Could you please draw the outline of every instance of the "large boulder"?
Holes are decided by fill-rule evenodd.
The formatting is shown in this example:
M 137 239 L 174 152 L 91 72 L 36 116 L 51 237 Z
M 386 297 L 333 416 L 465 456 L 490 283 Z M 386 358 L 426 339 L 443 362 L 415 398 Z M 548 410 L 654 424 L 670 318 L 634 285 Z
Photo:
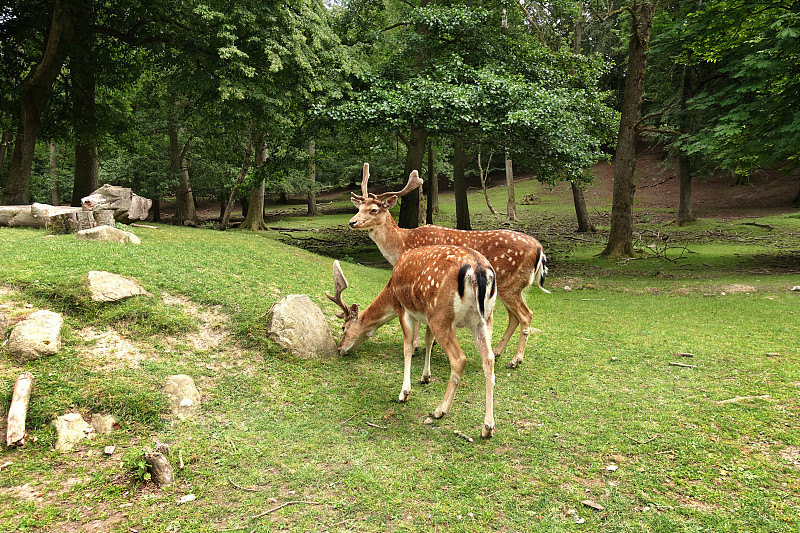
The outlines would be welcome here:
M 90 271 L 88 275 L 88 282 L 92 300 L 96 302 L 111 302 L 116 301 L 130 297 L 143 295 L 146 296 L 150 294 L 137 282 L 116 274 L 104 271 Z
M 311 300 L 307 295 L 289 295 L 273 305 L 268 313 L 267 320 L 267 334 L 275 342 L 286 349 L 294 356 L 301 359 L 331 358 L 337 355 L 336 344 L 331 333 L 330 328 L 321 310 Z
M 60 314 L 46 310 L 41 310 L 33 313 L 14 327 L 10 335 L 7 347 L 10 354 L 16 359 L 21 362 L 36 360 L 42 357 L 56 354 L 61 345 L 61 336 L 60 331 L 63 324 L 63 320 Z
M 165 383 L 164 392 L 170 402 L 171 409 L 172 413 L 184 418 L 191 418 L 196 414 L 200 407 L 201 398 L 198 390 L 195 385 L 194 381 L 190 376 L 181 374 L 168 376 Z
M 137 236 L 132 233 L 123 231 L 111 226 L 103 225 L 79 231 L 76 234 L 77 239 L 86 240 L 96 240 L 108 242 L 114 242 L 124 244 L 141 244 L 141 240 Z

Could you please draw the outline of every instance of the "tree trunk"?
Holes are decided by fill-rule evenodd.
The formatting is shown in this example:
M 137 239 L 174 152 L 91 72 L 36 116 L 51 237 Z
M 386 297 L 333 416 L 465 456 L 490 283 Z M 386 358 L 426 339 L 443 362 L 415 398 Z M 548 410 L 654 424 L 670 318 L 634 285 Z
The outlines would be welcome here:
M 179 142 L 179 135 L 183 130 L 176 124 L 174 115 L 168 114 L 167 126 L 169 139 L 171 168 L 172 172 L 178 179 L 178 186 L 176 196 L 176 205 L 175 218 L 178 224 L 183 224 L 188 221 L 194 224 L 198 222 L 193 195 L 190 185 L 188 168 L 185 161 L 185 152 L 188 147 L 188 141 L 182 146 Z
M 683 151 L 679 150 L 677 158 L 678 162 L 679 192 L 679 205 L 676 220 L 677 226 L 682 226 L 694 220 L 691 203 L 692 185 L 692 179 L 690 161 L 688 157 Z M 688 106 L 687 102 L 691 95 L 692 69 L 684 65 L 682 84 L 680 96 L 680 118 L 681 124 L 680 128 L 682 132 L 689 133 L 690 124 L 689 117 Z
M 4 164 L 5 156 L 7 151 L 8 145 L 11 139 L 10 133 L 3 131 L 0 137 L 0 183 L 3 183 L 2 176 L 2 171 Z
M 56 206 L 60 205 L 60 194 L 58 181 L 57 146 L 55 142 L 51 141 L 48 146 L 49 148 L 49 172 L 51 195 L 51 205 Z
M 265 180 L 261 179 L 259 185 L 250 190 L 248 200 L 248 210 L 240 229 L 255 231 L 259 231 L 267 229 L 264 217 L 264 208 Z M 265 139 L 259 149 L 255 151 L 253 166 L 257 169 L 262 168 L 267 156 L 267 145 Z
M 512 161 L 508 156 L 508 150 L 506 150 L 505 167 L 505 174 L 507 190 L 507 216 L 506 218 L 507 222 L 514 222 L 518 221 L 518 218 L 516 210 L 515 193 L 513 177 L 513 166 Z
M 572 180 L 570 181 L 578 225 L 577 232 L 583 233 L 590 232 L 595 232 L 596 230 L 590 219 L 586 205 L 582 187 L 580 182 L 576 180 Z
M 583 233 L 597 231 L 590 219 L 586 205 L 581 180 L 570 180 L 578 226 L 577 232 Z M 578 16 L 575 21 L 574 29 L 573 52 L 577 55 L 581 54 L 582 47 L 583 19 L 584 15 L 583 2 L 579 0 L 578 5 Z
M 90 25 L 94 18 L 94 8 L 92 0 L 81 2 L 82 15 L 76 19 L 74 37 L 75 44 L 71 49 L 69 61 L 73 104 L 73 128 L 76 141 L 75 150 L 74 181 L 71 202 L 71 206 L 81 206 L 81 199 L 98 189 L 98 177 L 99 167 L 97 141 L 97 129 L 95 95 L 95 75 L 94 38 Z
M 466 178 L 465 174 L 466 158 L 466 154 L 463 147 L 463 138 L 459 137 L 454 138 L 453 173 L 454 189 L 456 209 L 456 229 L 471 230 L 469 207 L 466 189 Z
M 433 224 L 434 215 L 438 213 L 438 181 L 435 160 L 436 156 L 436 152 L 431 143 L 428 149 L 428 188 L 426 210 L 426 224 Z
M 31 171 L 37 137 L 41 122 L 41 115 L 46 107 L 52 86 L 61 70 L 74 29 L 72 15 L 64 7 L 61 0 L 53 0 L 51 21 L 46 42 L 41 59 L 31 70 L 22 83 L 18 117 L 18 127 L 8 176 L 0 204 L 7 205 L 29 204 L 29 191 Z
M 648 48 L 655 4 L 654 0 L 636 0 L 631 8 L 633 20 L 629 45 L 629 59 L 622 105 L 622 111 L 615 158 L 611 226 L 608 243 L 600 255 L 607 257 L 630 257 L 634 256 L 633 243 L 633 204 L 635 191 L 634 174 L 636 162 L 636 146 L 638 135 L 637 123 L 640 117 Z
M 156 196 L 153 200 L 153 215 L 152 222 L 161 222 L 160 197 Z
M 244 180 L 249 169 L 250 159 L 253 149 L 253 135 L 251 132 L 248 137 L 248 143 L 245 152 L 242 167 L 239 176 L 235 182 L 228 201 L 223 215 L 221 219 L 220 230 L 222 231 L 226 230 L 237 194 L 238 188 Z M 263 199 L 261 211 L 263 217 Z M 251 206 L 251 212 L 255 207 Z
M 313 140 L 308 142 L 309 166 L 309 186 L 307 208 L 307 216 L 317 216 L 318 214 L 316 199 L 316 180 L 315 151 L 315 144 Z
M 427 134 L 425 128 L 418 126 L 412 126 L 407 144 L 406 165 L 405 163 L 404 180 L 408 177 L 412 171 L 421 169 L 425 152 Z M 419 212 L 420 190 L 418 188 L 403 196 L 400 201 L 401 206 L 397 224 L 402 228 L 413 228 L 419 226 Z
M 31 373 L 26 371 L 19 375 L 16 380 L 12 395 L 12 399 L 7 418 L 7 434 L 6 445 L 9 447 L 18 444 L 24 444 L 25 431 L 25 427 L 29 402 L 31 394 L 33 381 L 34 377 Z
M 489 211 L 495 216 L 499 215 L 497 211 L 493 206 L 489 198 L 487 189 L 486 182 L 488 178 L 488 174 L 490 169 L 491 161 L 493 153 L 490 151 L 489 160 L 487 163 L 487 167 L 485 173 L 482 166 L 481 161 L 481 151 L 479 147 L 478 156 L 478 162 L 479 176 L 483 193 Z

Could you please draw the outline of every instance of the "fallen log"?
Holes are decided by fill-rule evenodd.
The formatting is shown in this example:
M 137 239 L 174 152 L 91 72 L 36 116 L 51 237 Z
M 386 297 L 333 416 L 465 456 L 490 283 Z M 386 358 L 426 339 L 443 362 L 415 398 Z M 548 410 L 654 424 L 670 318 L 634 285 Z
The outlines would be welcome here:
M 29 372 L 25 372 L 18 376 L 13 391 L 12 400 L 7 419 L 7 446 L 19 444 L 24 444 L 25 426 L 27 411 L 32 389 L 33 375 Z

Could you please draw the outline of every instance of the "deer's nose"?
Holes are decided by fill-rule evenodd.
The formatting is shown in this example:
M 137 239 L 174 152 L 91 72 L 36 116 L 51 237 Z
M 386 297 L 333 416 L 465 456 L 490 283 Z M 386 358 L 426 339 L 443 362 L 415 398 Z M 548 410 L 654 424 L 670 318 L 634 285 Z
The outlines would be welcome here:
M 351 220 L 349 221 L 349 225 L 351 228 L 355 228 L 358 222 L 355 220 Z

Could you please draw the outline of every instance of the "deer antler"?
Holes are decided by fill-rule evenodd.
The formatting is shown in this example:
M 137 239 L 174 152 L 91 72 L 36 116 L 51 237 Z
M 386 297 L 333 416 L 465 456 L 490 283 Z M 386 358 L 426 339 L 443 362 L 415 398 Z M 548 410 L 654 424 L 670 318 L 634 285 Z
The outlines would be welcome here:
M 393 196 L 401 197 L 419 187 L 423 184 L 423 180 L 420 178 L 417 170 L 412 170 L 406 185 L 401 191 L 395 192 L 387 192 L 376 195 L 373 195 L 376 199 L 381 200 Z
M 368 193 L 368 181 L 370 176 L 368 163 L 365 163 L 363 168 L 361 190 L 362 188 L 362 195 L 360 196 L 352 192 L 351 191 L 351 196 L 356 199 L 362 201 L 370 197 L 382 201 L 389 197 L 393 196 L 400 197 L 412 191 L 423 184 L 423 180 L 420 178 L 417 170 L 413 170 L 410 174 L 406 185 L 401 191 L 393 192 L 385 192 L 377 195 Z
M 344 302 L 341 296 L 342 293 L 349 285 L 342 271 L 338 260 L 334 260 L 333 264 L 334 282 L 335 295 L 333 297 L 328 291 L 324 292 L 329 299 L 341 307 L 344 313 L 336 313 L 337 317 L 347 320 L 352 313 L 352 309 Z

